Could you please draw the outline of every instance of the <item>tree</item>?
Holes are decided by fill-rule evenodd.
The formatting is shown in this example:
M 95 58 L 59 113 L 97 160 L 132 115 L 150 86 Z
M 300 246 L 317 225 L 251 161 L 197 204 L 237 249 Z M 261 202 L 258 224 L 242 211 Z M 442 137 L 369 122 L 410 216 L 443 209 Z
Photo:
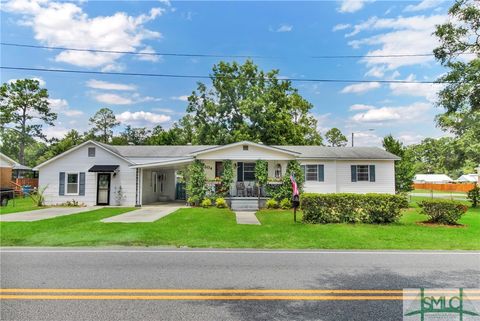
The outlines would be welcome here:
M 450 70 L 437 80 L 441 82 L 450 82 L 439 93 L 438 105 L 445 108 L 448 113 L 475 111 L 480 111 L 480 7 L 477 0 L 457 0 L 449 10 L 449 15 L 450 19 L 442 25 L 438 25 L 434 33 L 438 38 L 440 42 L 440 46 L 433 50 L 435 57 L 441 64 Z M 460 56 L 465 57 L 465 53 L 474 59 L 467 61 L 458 58 Z
M 93 134 L 101 133 L 98 137 L 101 142 L 105 143 L 109 142 L 113 135 L 113 128 L 121 124 L 117 121 L 113 111 L 108 108 L 102 108 L 96 112 L 94 116 L 89 119 L 89 122 L 92 127 L 91 130 Z
M 186 174 L 186 190 L 189 201 L 189 203 L 196 205 L 205 198 L 207 191 L 206 186 L 206 182 L 205 165 L 200 160 L 196 160 L 188 166 Z
M 257 160 L 255 164 L 255 178 L 257 182 L 258 205 L 260 209 L 260 196 L 262 188 L 267 184 L 268 180 L 268 162 L 265 160 Z
M 68 131 L 62 139 L 57 139 L 51 144 L 48 147 L 42 155 L 38 159 L 37 163 L 41 163 L 66 151 L 73 147 L 78 145 L 86 141 L 85 137 L 80 134 L 79 132 L 74 129 Z
M 189 122 L 192 126 L 188 131 L 195 134 L 195 143 L 202 144 L 227 144 L 243 140 L 260 141 L 266 144 L 287 145 L 285 144 L 308 145 L 321 144 L 321 138 L 316 129 L 317 122 L 310 112 L 314 106 L 300 96 L 289 80 L 278 80 L 279 70 L 274 70 L 267 72 L 261 71 L 252 61 L 247 60 L 244 64 L 221 62 L 213 66 L 211 77 L 212 85 L 211 90 L 206 84 L 198 83 L 197 90 L 192 93 L 188 99 L 189 103 L 187 109 Z
M 138 145 L 145 145 L 150 137 L 151 131 L 144 127 L 142 128 L 133 128 L 129 125 L 127 125 L 124 130 L 124 131 L 120 133 L 120 136 L 117 136 L 112 139 L 112 145 L 125 145 L 129 144 Z
M 234 180 L 234 177 L 233 164 L 231 160 L 225 160 L 223 163 L 223 173 L 221 177 L 220 194 L 222 196 L 229 196 L 230 188 Z
M 32 79 L 23 79 L 8 83 L 3 83 L 0 89 L 0 105 L 1 109 L 0 118 L 0 126 L 2 133 L 6 131 L 14 131 L 18 133 L 18 161 L 23 164 L 25 163 L 25 152 L 26 146 L 32 142 L 34 138 L 39 138 L 46 141 L 47 137 L 42 130 L 43 124 L 53 126 L 54 122 L 57 118 L 57 114 L 51 111 L 48 100 L 48 91 L 44 88 L 40 88 L 40 84 L 38 80 Z
M 344 147 L 346 146 L 348 141 L 345 135 L 337 128 L 332 128 L 326 132 L 325 137 L 325 138 L 330 146 L 335 147 Z
M 275 200 L 280 201 L 286 198 L 289 200 L 291 200 L 293 196 L 293 190 L 291 182 L 290 177 L 293 174 L 296 180 L 298 189 L 300 194 L 303 192 L 303 186 L 305 181 L 304 174 L 300 165 L 297 160 L 292 160 L 288 162 L 285 174 L 282 179 L 282 184 L 269 190 L 269 193 Z
M 392 135 L 389 135 L 384 138 L 382 143 L 384 148 L 389 152 L 401 158 L 401 160 L 395 161 L 395 188 L 397 193 L 411 191 L 413 188 L 412 184 L 415 173 L 415 169 L 411 154 L 399 140 L 394 139 Z

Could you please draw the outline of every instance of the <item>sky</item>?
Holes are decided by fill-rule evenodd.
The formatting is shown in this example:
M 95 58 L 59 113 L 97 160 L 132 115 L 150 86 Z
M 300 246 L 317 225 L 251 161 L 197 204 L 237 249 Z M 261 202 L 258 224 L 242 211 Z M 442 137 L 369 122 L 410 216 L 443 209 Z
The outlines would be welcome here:
M 0 46 L 1 66 L 97 71 L 194 75 L 209 75 L 213 65 L 220 60 L 244 62 L 245 58 L 188 57 L 164 55 L 172 53 L 242 56 L 258 56 L 252 60 L 264 70 L 278 69 L 281 77 L 303 79 L 402 80 L 433 81 L 445 71 L 432 56 L 371 58 L 364 55 L 420 54 L 429 53 L 439 44 L 432 34 L 436 25 L 447 21 L 447 12 L 452 0 L 397 1 L 354 0 L 292 2 L 288 1 L 85 1 L 61 2 L 46 0 L 1 1 L 1 42 L 68 48 L 82 48 L 103 50 L 165 53 L 161 55 L 136 55 Z M 122 124 L 117 130 L 126 125 L 151 128 L 158 124 L 167 128 L 184 115 L 187 104 L 186 98 L 194 91 L 198 80 L 210 84 L 209 80 L 89 74 L 70 74 L 34 71 L 1 70 L 1 82 L 24 78 L 36 78 L 49 91 L 51 107 L 59 116 L 55 127 L 45 127 L 44 132 L 50 137 L 60 137 L 72 128 L 83 132 L 89 127 L 88 120 L 101 106 L 112 109 Z M 419 143 L 423 138 L 447 135 L 435 126 L 434 117 L 443 111 L 434 105 L 439 84 L 331 83 L 293 81 L 293 86 L 313 105 L 312 114 L 318 119 L 318 130 L 322 133 L 336 126 L 348 137 L 354 132 L 356 146 L 380 146 L 382 137 L 391 134 L 408 144 Z M 353 58 L 317 59 L 319 55 L 358 56 Z

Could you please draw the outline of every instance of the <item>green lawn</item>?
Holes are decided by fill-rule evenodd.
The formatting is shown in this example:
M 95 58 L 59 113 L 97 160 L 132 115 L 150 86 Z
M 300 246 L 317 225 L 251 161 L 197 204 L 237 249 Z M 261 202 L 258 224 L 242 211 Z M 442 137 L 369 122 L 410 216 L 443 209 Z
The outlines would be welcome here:
M 460 222 L 467 226 L 462 228 L 420 226 L 415 222 L 424 221 L 426 217 L 418 213 L 418 208 L 412 208 L 406 211 L 401 221 L 391 225 L 342 224 L 312 225 L 292 222 L 292 211 L 272 210 L 260 211 L 257 215 L 262 224 L 261 226 L 236 225 L 234 213 L 226 209 L 217 209 L 189 208 L 180 210 L 154 223 L 137 223 L 133 224 L 111 223 L 106 224 L 98 221 L 103 218 L 120 214 L 133 209 L 127 208 L 106 208 L 98 210 L 35 222 L 0 222 L 1 246 L 101 246 L 111 245 L 211 247 L 222 248 L 247 248 L 356 249 L 449 249 L 480 250 L 480 209 L 470 209 Z
M 28 211 L 42 208 L 43 207 L 38 207 L 30 197 L 25 197 L 27 198 L 17 198 L 14 200 L 9 200 L 8 205 L 5 207 L 0 207 L 0 215 L 18 212 Z
M 433 194 L 454 194 L 454 195 L 458 194 L 464 196 L 466 196 L 467 193 L 466 192 L 456 191 L 442 191 L 423 189 L 416 189 L 410 192 L 413 193 L 432 193 L 433 191 Z

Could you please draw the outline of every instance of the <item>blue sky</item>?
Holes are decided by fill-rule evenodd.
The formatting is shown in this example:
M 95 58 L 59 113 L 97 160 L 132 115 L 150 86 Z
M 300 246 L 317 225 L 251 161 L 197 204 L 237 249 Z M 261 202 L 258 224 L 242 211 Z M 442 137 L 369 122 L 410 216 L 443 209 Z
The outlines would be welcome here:
M 245 2 L 221 1 L 83 1 L 69 2 L 12 0 L 2 3 L 1 36 L 3 42 L 7 42 L 59 47 L 144 52 L 154 51 L 159 52 L 264 56 L 253 60 L 264 70 L 278 69 L 283 77 L 379 80 L 434 80 L 444 71 L 432 57 L 331 59 L 312 59 L 317 55 L 386 55 L 408 53 L 429 53 L 438 44 L 432 35 L 435 25 L 445 21 L 450 1 L 427 0 L 419 1 L 387 1 L 357 0 L 296 2 L 280 1 Z M 49 136 L 60 136 L 73 127 L 81 131 L 88 129 L 88 118 L 101 107 L 110 107 L 124 125 L 152 127 L 159 124 L 167 128 L 185 112 L 186 98 L 196 87 L 196 79 L 182 79 L 73 74 L 1 70 L 1 82 L 28 77 L 37 78 L 49 89 L 52 107 L 60 114 L 56 127 L 44 129 Z M 444 135 L 434 124 L 434 116 L 442 111 L 433 105 L 438 86 L 429 84 L 333 83 L 293 82 L 302 95 L 314 105 L 312 112 L 318 120 L 321 133 L 332 127 L 339 127 L 348 137 L 353 130 L 358 145 L 379 145 L 382 136 L 391 133 L 408 144 L 417 142 L 425 137 L 438 137 Z M 157 56 L 139 56 L 105 53 L 92 53 L 21 48 L 1 46 L 1 65 L 6 66 L 64 69 L 207 75 L 219 58 Z

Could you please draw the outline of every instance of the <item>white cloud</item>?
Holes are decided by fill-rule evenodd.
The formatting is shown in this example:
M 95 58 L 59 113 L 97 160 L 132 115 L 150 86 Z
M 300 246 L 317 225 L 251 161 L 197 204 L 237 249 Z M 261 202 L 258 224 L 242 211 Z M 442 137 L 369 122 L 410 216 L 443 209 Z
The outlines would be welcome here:
M 3 4 L 3 10 L 21 15 L 20 25 L 31 27 L 38 42 L 50 46 L 120 51 L 135 51 L 139 48 L 145 47 L 143 40 L 160 38 L 162 33 L 146 29 L 145 24 L 155 19 L 166 10 L 162 8 L 152 8 L 148 14 L 141 14 L 137 16 L 130 16 L 122 12 L 117 12 L 110 16 L 89 17 L 76 3 L 68 2 L 58 2 L 46 0 L 12 0 Z M 56 61 L 83 67 L 103 67 L 115 65 L 122 54 L 71 51 L 63 50 L 55 57 Z
M 148 46 L 145 47 L 145 48 L 139 51 L 139 53 L 142 53 L 142 55 L 138 55 L 137 58 L 138 59 L 143 61 L 147 61 L 154 62 L 162 61 L 163 59 L 161 55 L 154 55 L 155 51 L 152 47 Z
M 133 112 L 127 111 L 120 114 L 116 115 L 117 120 L 123 123 L 142 126 L 149 125 L 154 125 L 171 121 L 171 117 L 167 115 L 153 113 L 151 112 L 141 111 Z
M 354 104 L 349 107 L 349 110 L 352 111 L 368 110 L 375 109 L 375 106 L 362 104 Z
M 332 31 L 338 31 L 347 29 L 351 27 L 351 25 L 349 24 L 339 24 L 335 25 L 332 29 Z
M 94 95 L 94 98 L 99 102 L 111 105 L 126 105 L 133 104 L 134 102 L 131 98 L 122 96 L 120 95 L 109 93 L 104 93 L 102 94 L 98 94 Z
M 283 24 L 279 26 L 275 31 L 278 32 L 291 32 L 293 30 L 293 26 L 291 25 Z
M 351 119 L 355 122 L 362 123 L 373 123 L 396 122 L 420 122 L 425 120 L 425 115 L 432 107 L 430 103 L 417 102 L 410 105 L 397 107 L 383 107 L 370 109 L 367 111 L 358 113 L 353 115 Z
M 130 95 L 122 95 L 111 93 L 94 93 L 93 98 L 99 102 L 112 105 L 128 105 L 140 103 L 151 102 L 157 102 L 163 99 L 159 98 L 148 96 L 142 96 L 138 93 L 134 93 Z
M 346 13 L 352 13 L 358 11 L 363 8 L 366 3 L 369 2 L 373 2 L 370 0 L 341 0 L 341 4 L 339 9 L 338 10 L 339 12 Z
M 57 99 L 49 98 L 48 100 L 50 107 L 53 111 L 57 112 L 63 109 L 68 108 L 68 104 L 67 100 L 63 99 Z
M 71 117 L 73 117 L 83 115 L 83 112 L 79 110 L 70 109 L 68 102 L 66 99 L 62 99 L 50 98 L 48 100 L 51 110 L 56 113 L 65 115 Z
M 434 56 L 409 56 L 392 58 L 388 56 L 402 54 L 431 53 L 434 48 L 438 45 L 438 40 L 431 34 L 435 31 L 435 26 L 446 21 L 446 16 L 442 15 L 434 15 L 430 16 L 420 16 L 389 18 L 380 19 L 376 17 L 372 17 L 365 22 L 355 25 L 353 31 L 345 36 L 350 37 L 358 34 L 363 31 L 388 30 L 387 32 L 382 33 L 369 37 L 350 41 L 349 45 L 356 48 L 366 45 L 371 46 L 378 46 L 379 48 L 368 51 L 366 56 L 384 56 L 382 57 L 365 57 L 361 60 L 369 69 L 366 74 L 377 77 L 383 77 L 385 71 L 390 70 L 394 70 L 403 66 L 409 66 L 428 63 L 434 60 Z
M 64 137 L 71 129 L 72 128 L 67 128 L 59 126 L 44 126 L 42 129 L 42 133 L 49 139 L 56 138 L 60 139 Z
M 130 84 L 125 84 L 108 82 L 94 79 L 91 79 L 86 82 L 87 87 L 95 89 L 111 90 L 124 91 L 133 91 L 137 89 L 138 88 L 134 85 Z
M 354 130 L 354 146 L 358 147 L 361 146 L 381 146 L 382 144 L 382 138 L 377 135 L 374 131 L 362 130 Z M 349 142 L 350 146 L 351 144 L 351 139 Z
M 179 96 L 174 96 L 170 97 L 170 99 L 175 100 L 187 102 L 188 101 L 188 97 L 190 96 L 187 95 L 183 95 Z
M 393 95 L 399 96 L 403 95 L 423 97 L 429 101 L 433 102 L 437 100 L 437 92 L 444 86 L 441 84 L 417 83 L 390 83 L 389 87 Z M 411 74 L 404 80 L 411 81 L 415 81 L 415 75 Z
M 410 145 L 419 143 L 426 137 L 424 136 L 419 134 L 413 133 L 399 133 L 401 134 L 397 136 L 399 140 L 403 142 L 406 145 Z
M 45 87 L 46 85 L 46 81 L 39 77 L 26 77 L 27 80 L 28 79 L 37 80 L 39 82 L 39 86 L 41 87 Z M 6 82 L 10 84 L 20 79 L 10 79 Z M 25 78 L 21 78 L 24 79 L 25 79 Z
M 428 9 L 435 7 L 443 2 L 442 0 L 424 0 L 417 4 L 408 5 L 404 10 L 406 12 L 413 12 L 420 11 Z
M 373 90 L 381 87 L 380 83 L 376 82 L 367 82 L 365 83 L 361 83 L 357 84 L 349 85 L 343 88 L 340 92 L 343 93 L 361 93 Z

